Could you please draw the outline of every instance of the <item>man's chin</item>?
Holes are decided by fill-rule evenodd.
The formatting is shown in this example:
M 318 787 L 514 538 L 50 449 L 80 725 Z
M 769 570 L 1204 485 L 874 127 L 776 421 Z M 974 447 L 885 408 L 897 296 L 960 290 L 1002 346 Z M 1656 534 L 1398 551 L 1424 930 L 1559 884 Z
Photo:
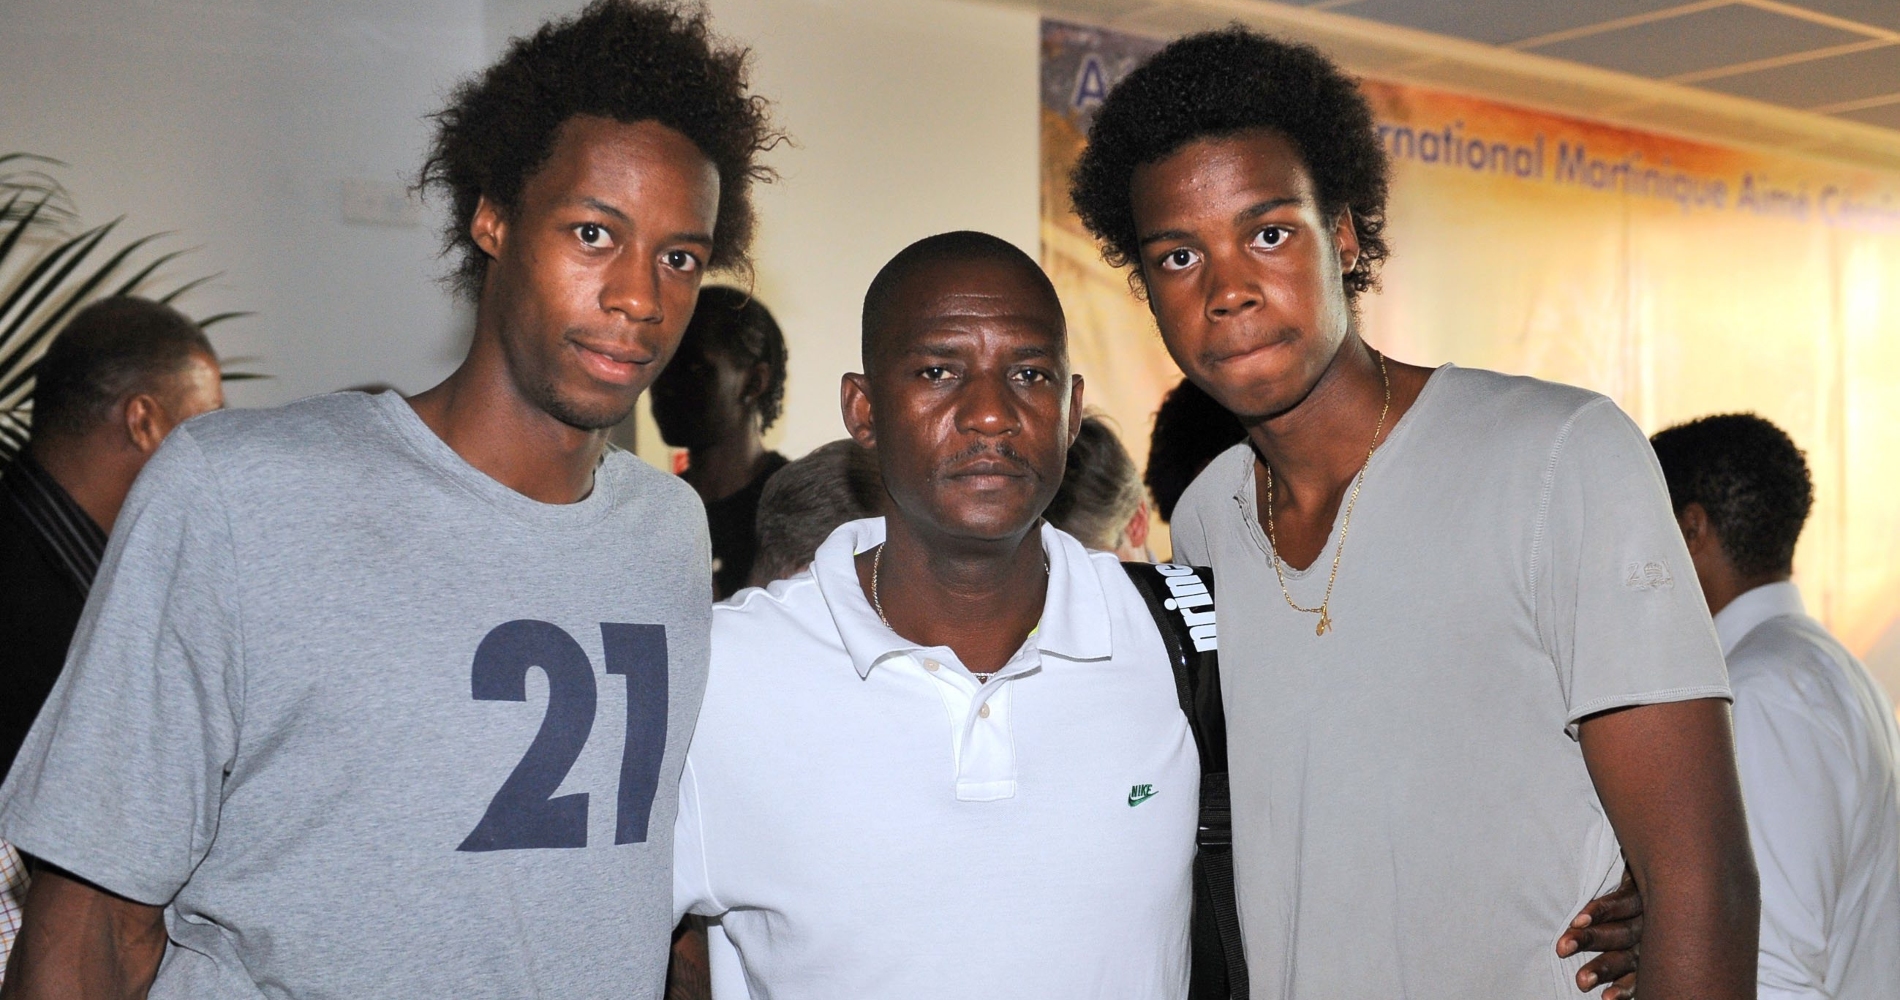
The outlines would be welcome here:
M 550 394 L 539 402 L 542 409 L 555 419 L 578 430 L 593 432 L 614 427 L 625 421 L 633 412 L 637 395 L 624 400 L 579 400 L 563 397 L 557 394 Z

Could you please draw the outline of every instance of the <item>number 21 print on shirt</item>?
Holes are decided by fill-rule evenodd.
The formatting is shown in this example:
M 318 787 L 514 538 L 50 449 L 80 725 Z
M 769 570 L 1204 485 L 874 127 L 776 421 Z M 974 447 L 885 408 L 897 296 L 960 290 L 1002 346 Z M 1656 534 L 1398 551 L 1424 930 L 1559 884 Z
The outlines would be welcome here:
M 564 629 L 545 621 L 519 619 L 494 627 L 476 647 L 470 685 L 475 700 L 525 702 L 528 670 L 540 666 L 548 680 L 548 700 L 541 726 L 522 758 L 496 791 L 483 816 L 457 849 L 470 852 L 546 848 L 586 847 L 589 794 L 554 795 L 586 745 L 596 714 L 597 693 L 595 669 L 580 644 Z M 644 843 L 666 746 L 668 711 L 667 645 L 664 625 L 601 623 L 606 674 L 626 677 L 626 735 L 619 778 L 614 844 Z

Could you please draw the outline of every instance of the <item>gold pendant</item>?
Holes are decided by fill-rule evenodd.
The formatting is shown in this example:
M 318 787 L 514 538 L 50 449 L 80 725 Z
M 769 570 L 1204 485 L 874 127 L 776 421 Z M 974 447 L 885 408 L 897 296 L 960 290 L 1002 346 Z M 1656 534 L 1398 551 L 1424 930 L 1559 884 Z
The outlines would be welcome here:
M 1334 626 L 1326 609 L 1322 608 L 1320 614 L 1320 618 L 1316 626 L 1315 632 L 1316 636 L 1322 636 Z

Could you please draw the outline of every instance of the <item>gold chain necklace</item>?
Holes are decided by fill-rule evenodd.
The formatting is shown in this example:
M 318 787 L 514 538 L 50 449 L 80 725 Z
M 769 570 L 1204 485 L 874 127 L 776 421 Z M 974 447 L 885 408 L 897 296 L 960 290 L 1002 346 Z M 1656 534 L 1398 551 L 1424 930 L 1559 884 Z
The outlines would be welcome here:
M 1319 607 L 1303 607 L 1294 602 L 1286 583 L 1283 569 L 1274 538 L 1275 534 L 1273 506 L 1274 487 L 1272 465 L 1266 462 L 1267 526 L 1270 555 L 1283 596 L 1288 606 L 1297 612 L 1319 614 L 1319 620 L 1315 629 L 1316 636 L 1322 636 L 1334 627 L 1329 614 L 1329 607 L 1354 509 L 1370 462 L 1379 442 L 1380 434 L 1389 411 L 1391 397 L 1389 379 L 1383 354 L 1375 350 L 1374 354 L 1378 361 L 1384 396 L 1384 401 L 1365 461 L 1358 473 L 1344 513 L 1340 538 L 1336 546 L 1328 583 Z

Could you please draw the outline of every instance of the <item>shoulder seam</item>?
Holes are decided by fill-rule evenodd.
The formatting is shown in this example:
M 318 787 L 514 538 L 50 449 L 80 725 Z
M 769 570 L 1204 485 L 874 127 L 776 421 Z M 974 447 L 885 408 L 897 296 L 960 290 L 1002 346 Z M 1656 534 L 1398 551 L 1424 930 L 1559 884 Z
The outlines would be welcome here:
M 1599 394 L 1588 400 L 1574 410 L 1560 427 L 1553 440 L 1543 477 L 1537 514 L 1534 521 L 1530 552 L 1529 579 L 1529 594 L 1534 626 L 1541 642 L 1544 634 L 1540 596 L 1541 574 L 1541 558 L 1547 538 L 1548 516 L 1554 491 L 1555 476 L 1561 455 L 1578 420 L 1587 412 L 1605 403 L 1614 403 L 1609 397 Z M 1554 656 L 1556 650 L 1546 650 Z
M 214 464 L 188 427 L 180 426 L 173 433 L 181 436 L 181 444 L 189 445 L 216 495 L 216 502 L 223 527 L 234 579 L 235 591 L 229 598 L 235 604 L 238 654 L 238 698 L 235 715 L 234 753 L 241 753 L 244 741 L 245 711 L 248 706 L 248 646 L 243 595 L 247 591 L 242 579 L 243 569 L 236 549 L 237 537 L 231 518 L 231 507 L 221 478 Z

